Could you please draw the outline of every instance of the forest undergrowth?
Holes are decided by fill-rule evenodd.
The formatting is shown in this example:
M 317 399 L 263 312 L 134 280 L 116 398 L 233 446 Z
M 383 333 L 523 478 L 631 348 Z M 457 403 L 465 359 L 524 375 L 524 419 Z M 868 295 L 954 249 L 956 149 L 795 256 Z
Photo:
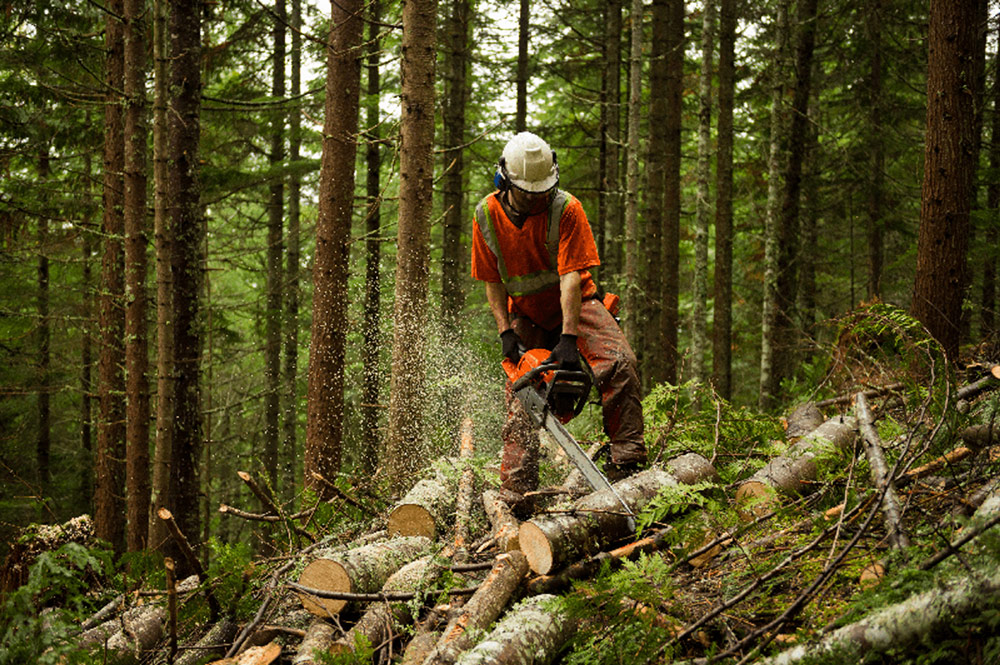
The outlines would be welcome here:
M 834 349 L 821 350 L 829 362 L 815 381 L 788 386 L 786 417 L 773 416 L 725 403 L 704 385 L 656 386 L 644 401 L 648 443 L 654 466 L 683 453 L 697 453 L 710 460 L 718 474 L 715 480 L 665 488 L 638 516 L 639 537 L 655 536 L 657 547 L 631 560 L 606 561 L 595 575 L 577 580 L 555 602 L 578 628 L 556 659 L 567 664 L 688 662 L 701 663 L 800 662 L 825 663 L 1000 663 L 1000 604 L 970 605 L 887 647 L 831 641 L 837 631 L 910 601 L 962 587 L 990 587 L 1000 568 L 1000 533 L 995 516 L 977 521 L 969 517 L 1000 484 L 1000 452 L 993 429 L 1000 411 L 993 348 L 970 349 L 961 371 L 947 366 L 920 326 L 899 310 L 876 303 L 838 322 L 840 334 Z M 308 496 L 297 497 L 298 510 L 276 505 L 271 516 L 232 509 L 223 519 L 243 519 L 253 527 L 253 538 L 234 544 L 208 542 L 206 578 L 179 598 L 175 635 L 179 646 L 199 638 L 217 618 L 208 597 L 239 626 L 272 626 L 271 637 L 285 649 L 275 662 L 290 664 L 310 618 L 284 584 L 296 578 L 311 547 L 349 543 L 383 528 L 390 505 L 374 477 L 367 485 L 345 476 L 335 480 L 338 498 L 321 504 Z M 31 528 L 22 534 L 6 564 L 0 628 L 0 663 L 105 663 L 104 644 L 81 648 L 77 638 L 99 613 L 155 602 L 168 581 L 161 558 L 154 554 L 127 555 L 117 560 L 90 537 L 43 539 Z M 883 508 L 889 491 L 873 482 L 872 463 L 859 434 L 848 447 L 826 446 L 813 457 L 814 472 L 797 495 L 734 500 L 740 486 L 766 464 L 787 450 L 801 409 L 818 410 L 823 418 L 858 414 L 856 394 L 868 390 L 871 418 L 900 507 L 898 529 L 908 544 L 899 546 Z M 450 572 L 409 602 L 418 621 L 387 642 L 316 662 L 384 663 L 398 657 L 428 611 L 456 603 L 447 592 L 477 583 L 486 572 Z M 488 520 L 477 512 L 470 520 L 467 564 L 492 559 Z M 496 456 L 480 454 L 471 465 L 481 486 L 496 484 Z M 543 484 L 558 485 L 567 469 L 547 457 L 542 470 Z M 601 440 L 594 415 L 574 424 L 579 438 Z M 167 637 L 140 662 L 168 662 L 172 649 Z M 347 612 L 337 619 L 336 630 L 348 629 L 357 616 Z M 32 552 L 33 542 L 48 541 L 49 551 Z M 558 494 L 542 510 L 561 510 Z M 461 473 L 459 466 L 437 463 L 449 473 Z M 791 660 L 794 647 L 805 647 L 803 656 Z M 222 658 L 207 652 L 197 663 Z

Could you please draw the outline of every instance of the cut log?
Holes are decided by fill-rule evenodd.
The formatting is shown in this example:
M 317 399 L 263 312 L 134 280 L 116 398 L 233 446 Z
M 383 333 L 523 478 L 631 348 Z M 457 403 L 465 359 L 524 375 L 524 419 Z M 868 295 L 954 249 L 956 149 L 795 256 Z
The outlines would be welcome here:
M 802 644 L 763 661 L 763 665 L 791 665 L 805 661 L 815 662 L 828 654 L 837 653 L 839 663 L 885 653 L 891 650 L 896 658 L 900 658 L 899 650 L 912 649 L 923 650 L 928 640 L 932 640 L 936 632 L 946 630 L 959 618 L 973 616 L 987 611 L 1000 609 L 1000 567 L 981 571 L 966 578 L 960 578 L 941 583 L 937 588 L 911 597 L 904 601 L 875 612 L 855 623 L 842 627 L 817 644 Z
M 590 494 L 574 502 L 571 510 L 564 513 L 541 515 L 521 524 L 519 535 L 521 551 L 525 553 L 532 571 L 544 575 L 603 550 L 613 542 L 631 536 L 633 532 L 628 518 L 622 511 L 618 500 L 608 489 Z M 614 489 L 634 513 L 638 513 L 662 488 L 681 484 L 672 474 L 660 469 L 649 469 L 614 484 Z
M 665 465 L 667 472 L 682 484 L 691 485 L 709 481 L 714 482 L 719 480 L 718 473 L 710 461 L 700 454 L 691 452 L 674 457 L 667 461 Z
M 325 653 L 335 640 L 337 629 L 324 619 L 316 619 L 310 624 L 303 639 L 299 645 L 296 655 L 292 660 L 292 665 L 319 665 L 322 661 L 318 654 Z
M 735 496 L 740 514 L 745 520 L 765 514 L 771 510 L 778 494 L 806 494 L 809 490 L 809 482 L 816 478 L 817 470 L 814 460 L 823 449 L 833 445 L 844 451 L 853 441 L 857 425 L 855 418 L 839 416 L 827 421 L 792 445 L 785 453 L 773 459 L 739 487 Z
M 469 536 L 469 528 L 475 483 L 475 474 L 472 462 L 475 452 L 473 434 L 473 424 L 472 419 L 467 417 L 462 422 L 460 430 L 460 439 L 459 460 L 461 467 L 461 476 L 459 481 L 455 511 L 455 536 L 452 547 L 457 551 L 466 549 Z
M 1000 425 L 983 424 L 975 426 L 969 427 L 961 431 L 960 436 L 963 442 L 970 447 L 979 450 L 995 444 L 1000 441 Z
M 526 558 L 519 552 L 509 552 L 498 557 L 491 571 L 478 590 L 468 601 L 448 624 L 433 651 L 424 661 L 424 665 L 452 665 L 460 655 L 474 644 L 472 635 L 478 631 L 484 630 L 496 620 L 527 573 L 528 566 Z
M 104 644 L 104 659 L 118 663 L 137 663 L 155 647 L 164 634 L 164 626 L 167 616 L 165 607 L 157 605 L 144 605 L 129 609 L 121 617 L 114 619 L 86 632 L 78 638 L 76 643 L 80 646 L 88 646 L 96 644 Z
M 787 425 L 785 431 L 785 436 L 789 441 L 793 441 L 807 435 L 815 430 L 822 425 L 825 419 L 815 403 L 811 402 L 797 406 L 786 420 Z
M 0 568 L 0 594 L 11 592 L 27 582 L 30 568 L 42 553 L 55 550 L 70 542 L 75 542 L 89 547 L 94 536 L 94 526 L 90 515 L 82 515 L 59 525 L 33 524 L 23 528 L 16 536 L 10 539 L 10 549 Z
M 882 443 L 873 423 L 873 417 L 866 398 L 862 392 L 856 395 L 856 410 L 865 451 L 869 464 L 872 481 L 883 496 L 881 506 L 890 546 L 899 549 L 909 547 L 910 542 L 901 525 L 901 513 L 899 500 L 885 460 Z
M 407 645 L 402 658 L 399 665 L 421 665 L 429 657 L 440 638 L 440 632 L 436 631 L 428 631 L 424 632 L 418 632 L 410 641 Z
M 400 537 L 375 543 L 329 557 L 317 558 L 306 566 L 299 578 L 299 584 L 314 589 L 335 592 L 358 593 L 373 593 L 379 591 L 392 574 L 411 561 L 429 552 L 432 542 L 423 537 Z M 300 593 L 303 606 L 315 615 L 323 617 L 334 616 L 343 609 L 347 601 L 332 599 L 324 599 Z
M 512 665 L 526 663 L 545 665 L 553 661 L 574 631 L 576 625 L 558 605 L 558 599 L 551 595 L 539 595 L 527 599 L 511 609 L 486 638 L 458 659 L 457 665 Z
M 228 646 L 239 632 L 239 625 L 227 617 L 218 622 L 199 640 L 195 643 L 191 649 L 187 650 L 174 661 L 174 665 L 196 665 L 204 662 L 206 657 L 223 657 Z
M 411 603 L 406 602 L 372 603 L 357 623 L 340 639 L 334 642 L 329 649 L 334 654 L 346 653 L 354 650 L 359 638 L 364 637 L 372 646 L 377 646 L 392 638 L 404 626 L 413 622 Z M 413 592 L 427 585 L 435 579 L 440 568 L 433 565 L 432 558 L 428 556 L 411 562 L 390 576 L 382 589 L 384 593 Z
M 454 489 L 438 479 L 423 479 L 416 484 L 393 509 L 388 518 L 388 530 L 391 535 L 412 536 L 422 536 L 433 540 L 445 525 L 448 517 L 454 512 L 456 498 Z
M 507 552 L 519 549 L 518 533 L 520 522 L 514 517 L 508 505 L 500 499 L 499 493 L 493 490 L 485 490 L 482 495 L 484 509 L 492 527 L 490 537 L 495 541 L 500 552 Z
M 251 647 L 238 656 L 234 657 L 226 658 L 209 663 L 208 665 L 270 665 L 276 661 L 281 655 L 282 649 L 280 645 L 276 643 L 272 643 L 264 646 Z

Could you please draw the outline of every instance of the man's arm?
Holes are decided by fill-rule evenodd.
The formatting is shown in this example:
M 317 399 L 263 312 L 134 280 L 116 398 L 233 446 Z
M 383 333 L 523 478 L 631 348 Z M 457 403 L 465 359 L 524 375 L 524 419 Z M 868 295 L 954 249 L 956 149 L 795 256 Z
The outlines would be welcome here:
M 499 331 L 501 333 L 511 327 L 508 306 L 508 293 L 505 286 L 502 282 L 485 282 L 487 299 L 490 310 L 494 317 Z
M 582 288 L 581 274 L 578 270 L 564 274 L 560 278 L 560 302 L 562 314 L 562 334 L 578 335 L 578 330 L 581 310 Z

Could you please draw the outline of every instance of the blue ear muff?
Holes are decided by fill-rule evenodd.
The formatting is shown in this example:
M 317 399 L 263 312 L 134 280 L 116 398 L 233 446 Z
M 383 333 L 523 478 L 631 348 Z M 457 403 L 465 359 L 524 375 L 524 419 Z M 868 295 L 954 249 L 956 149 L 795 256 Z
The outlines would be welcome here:
M 495 172 L 493 180 L 494 185 L 501 193 L 507 190 L 509 186 L 509 179 L 506 173 L 505 163 L 505 159 L 501 156 L 498 162 L 496 171 Z

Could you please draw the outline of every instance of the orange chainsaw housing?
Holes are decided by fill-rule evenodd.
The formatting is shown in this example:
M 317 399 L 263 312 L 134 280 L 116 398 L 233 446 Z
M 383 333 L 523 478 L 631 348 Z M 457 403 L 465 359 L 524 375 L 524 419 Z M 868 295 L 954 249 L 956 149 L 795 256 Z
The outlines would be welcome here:
M 515 384 L 520 378 L 544 364 L 552 352 L 542 347 L 525 351 L 517 364 L 505 357 L 501 364 L 511 384 Z M 574 418 L 577 412 L 575 408 L 577 398 L 573 394 L 563 395 L 557 390 L 547 392 L 550 396 L 549 403 L 553 415 L 563 424 L 567 423 Z M 542 373 L 533 380 L 533 387 L 544 395 L 548 390 L 552 382 L 557 379 L 557 370 L 553 369 Z

